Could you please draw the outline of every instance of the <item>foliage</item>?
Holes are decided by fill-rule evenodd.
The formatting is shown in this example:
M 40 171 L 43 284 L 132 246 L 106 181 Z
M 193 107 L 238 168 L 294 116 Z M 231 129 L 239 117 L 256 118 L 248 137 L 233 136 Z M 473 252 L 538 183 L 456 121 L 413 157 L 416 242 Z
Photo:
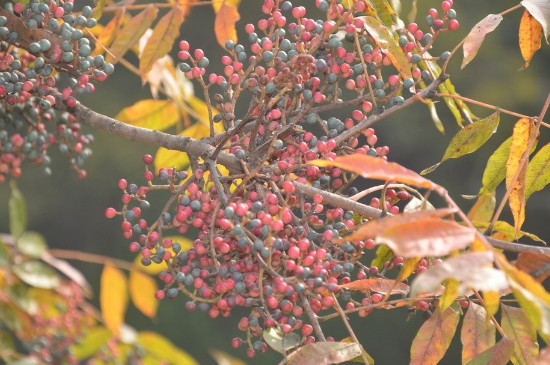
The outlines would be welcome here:
M 354 361 L 369 364 L 375 361 L 358 340 L 348 316 L 407 307 L 411 315 L 421 311 L 426 319 L 410 346 L 410 364 L 436 364 L 444 357 L 461 323 L 462 364 L 544 363 L 549 353 L 538 344 L 550 338 L 550 295 L 540 283 L 549 276 L 550 250 L 515 242 L 522 237 L 543 241 L 535 235 L 522 231 L 528 198 L 549 184 L 549 143 L 536 150 L 550 100 L 550 93 L 538 116 L 524 115 L 458 95 L 446 69 L 462 47 L 462 68 L 474 61 L 479 50 L 509 13 L 524 11 L 518 26 L 519 46 L 526 69 L 548 35 L 549 8 L 545 1 L 525 0 L 513 8 L 485 16 L 452 50 L 433 57 L 429 52 L 443 33 L 461 29 L 452 0 L 445 0 L 429 10 L 425 26 L 402 21 L 397 0 L 317 0 L 301 7 L 280 0 L 263 0 L 264 19 L 244 26 L 249 46 L 238 42 L 239 1 L 213 1 L 215 37 L 226 52 L 217 66 L 201 50 L 180 39 L 180 27 L 200 0 L 150 4 L 98 1 L 95 8 L 58 0 L 24 3 L 5 3 L 0 14 L 0 182 L 21 176 L 23 163 L 37 164 L 50 175 L 50 148 L 56 147 L 67 156 L 80 177 L 87 177 L 82 165 L 91 154 L 92 135 L 80 133 L 82 124 L 140 143 L 151 143 L 159 148 L 155 156 L 144 155 L 143 183 L 119 179 L 120 206 L 106 208 L 105 217 L 120 219 L 122 232 L 136 256 L 134 264 L 87 253 L 50 250 L 40 234 L 27 231 L 25 198 L 11 179 L 10 232 L 0 242 L 0 357 L 4 362 L 57 363 L 151 363 L 196 364 L 196 360 L 156 333 L 135 330 L 124 323 L 130 300 L 146 317 L 155 318 L 160 300 L 186 295 L 186 309 L 206 312 L 211 318 L 231 316 L 237 307 L 250 311 L 237 324 L 244 337 L 231 340 L 234 348 L 245 347 L 248 358 L 271 349 L 282 354 L 281 364 L 324 364 Z M 389 147 L 381 146 L 372 125 L 421 101 L 428 106 L 437 130 L 445 131 L 435 105 L 440 99 L 462 129 L 452 138 L 439 163 L 419 174 L 390 160 Z M 519 118 L 510 136 L 488 159 L 477 201 L 466 214 L 442 186 L 425 177 L 443 162 L 476 152 L 496 131 L 504 113 Z M 88 109 L 76 99 L 113 74 L 115 64 L 129 69 L 150 86 L 152 97 L 123 108 L 114 119 Z M 98 312 L 85 299 L 91 289 L 84 278 L 63 257 L 103 264 Z M 324 334 L 323 322 L 339 317 L 350 336 L 338 340 Z M 469 103 L 491 110 L 483 119 L 473 115 Z M 162 206 L 152 206 L 148 197 L 161 193 L 168 195 Z M 499 219 L 506 204 L 512 212 L 513 224 Z M 214 353 L 218 363 L 239 362 L 220 352 Z M 366 178 L 372 186 L 359 192 L 355 182 Z M 169 53 L 177 41 L 179 63 L 177 67 Z M 505 195 L 497 202 L 495 191 L 504 179 Z M 513 264 L 499 250 L 520 253 Z M 125 57 L 132 52 L 138 59 L 137 67 Z M 348 116 L 342 121 L 336 111 Z

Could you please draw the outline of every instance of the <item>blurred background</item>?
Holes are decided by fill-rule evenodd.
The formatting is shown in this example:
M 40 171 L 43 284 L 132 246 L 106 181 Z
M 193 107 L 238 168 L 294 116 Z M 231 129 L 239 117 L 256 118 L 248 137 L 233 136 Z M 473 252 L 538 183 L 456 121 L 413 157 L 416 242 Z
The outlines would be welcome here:
M 51 154 L 55 162 L 52 177 L 44 176 L 38 168 L 28 165 L 18 183 L 27 200 L 30 229 L 43 233 L 51 247 L 97 253 L 130 261 L 135 257 L 128 251 L 128 241 L 122 237 L 118 219 L 110 221 L 104 218 L 104 209 L 109 206 L 119 207 L 120 191 L 116 186 L 120 177 L 141 185 L 143 173 L 142 154 L 154 154 L 156 147 L 133 143 L 94 130 L 93 156 L 87 162 L 88 178 L 80 181 L 61 155 Z M 518 28 L 523 8 L 506 15 L 497 30 L 488 35 L 477 56 L 464 70 L 460 70 L 461 52 L 451 61 L 448 71 L 458 92 L 465 96 L 527 115 L 538 115 L 550 88 L 550 47 L 543 42 L 542 48 L 534 57 L 528 70 L 518 71 L 523 63 L 518 44 Z M 190 313 L 183 308 L 186 300 L 182 295 L 175 300 L 162 302 L 157 319 L 150 320 L 131 307 L 127 315 L 127 323 L 139 330 L 153 330 L 165 335 L 178 346 L 187 351 L 202 364 L 214 364 L 208 350 L 217 349 L 241 358 L 248 364 L 276 364 L 281 356 L 271 351 L 247 360 L 243 349 L 231 349 L 231 338 L 242 335 L 236 325 L 241 316 L 249 313 L 236 311 L 231 318 L 210 319 L 207 314 L 199 312 Z M 384 120 L 375 127 L 381 145 L 390 145 L 389 158 L 417 172 L 438 162 L 451 138 L 459 129 L 454 119 L 443 104 L 438 105 L 438 111 L 446 130 L 446 135 L 440 134 L 434 126 L 427 107 L 418 102 L 414 107 Z M 365 348 L 378 364 L 403 364 L 408 362 L 410 343 L 423 320 L 421 314 L 407 322 L 407 310 L 375 311 L 364 319 L 351 315 L 351 322 Z M 490 141 L 474 154 L 446 162 L 427 177 L 448 189 L 451 195 L 465 210 L 473 203 L 462 198 L 460 194 L 476 194 L 481 185 L 481 177 L 488 157 L 510 134 L 516 118 L 501 114 L 500 128 Z M 104 84 L 98 85 L 94 94 L 81 99 L 82 103 L 103 114 L 114 116 L 124 107 L 151 95 L 148 86 L 143 86 L 137 77 L 118 66 L 117 70 Z M 443 33 L 431 53 L 437 55 L 452 48 L 467 34 L 474 24 L 490 13 L 498 13 L 519 3 L 511 0 L 454 0 L 460 26 L 459 31 Z M 188 40 L 192 48 L 203 48 L 215 70 L 223 51 L 216 41 L 213 30 L 214 14 L 211 6 L 196 6 L 186 20 L 181 30 L 181 38 Z M 527 220 L 522 228 L 550 242 L 550 191 L 534 193 L 527 205 Z M 239 10 L 242 19 L 237 23 L 241 40 L 246 44 L 242 27 L 248 23 L 255 23 L 262 17 L 260 0 L 242 0 Z M 96 291 L 95 301 L 97 305 L 98 282 L 102 265 L 72 262 L 89 279 Z M 8 232 L 7 204 L 9 184 L 0 185 L 0 232 Z M 417 21 L 423 27 L 428 7 L 440 8 L 440 0 L 419 1 Z M 349 336 L 339 322 L 326 324 L 326 332 L 337 339 Z M 479 117 L 486 117 L 494 111 L 471 106 L 473 112 Z M 411 0 L 402 0 L 404 20 L 411 7 Z M 151 195 L 151 205 L 159 208 L 163 197 Z M 543 129 L 539 146 L 549 143 L 548 132 Z M 460 351 L 459 343 L 453 343 L 451 351 Z M 311 6 L 314 0 L 293 3 Z M 512 221 L 507 210 L 502 218 Z M 498 190 L 500 198 L 504 190 Z

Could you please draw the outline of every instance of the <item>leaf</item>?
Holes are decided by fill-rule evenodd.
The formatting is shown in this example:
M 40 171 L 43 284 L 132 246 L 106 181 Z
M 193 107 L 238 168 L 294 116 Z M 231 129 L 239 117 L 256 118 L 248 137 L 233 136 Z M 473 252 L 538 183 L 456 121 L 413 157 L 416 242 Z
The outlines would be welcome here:
M 281 330 L 277 328 L 272 327 L 264 330 L 263 333 L 263 338 L 268 345 L 273 349 L 278 352 L 284 355 L 290 350 L 294 348 L 300 344 L 300 337 L 296 333 L 292 332 L 288 334 L 284 334 Z
M 506 163 L 509 156 L 512 138 L 510 137 L 502 143 L 488 159 L 482 178 L 482 186 L 479 192 L 480 195 L 486 194 L 494 192 L 496 188 L 505 177 L 506 175 Z
M 334 342 L 319 342 L 305 345 L 288 355 L 287 365 L 322 365 L 337 364 L 351 360 L 358 356 L 361 356 L 361 347 L 356 343 Z
M 546 347 L 540 352 L 539 357 L 533 364 L 534 365 L 546 365 L 550 363 L 550 348 Z
M 461 285 L 459 281 L 455 279 L 450 278 L 450 279 L 445 280 L 443 293 L 439 299 L 439 309 L 443 311 L 449 307 L 454 303 L 456 299 L 459 295 L 460 285 Z
M 103 9 L 106 3 L 106 0 L 98 0 L 94 9 L 93 10 L 92 17 L 96 19 L 99 19 L 101 16 L 103 12 Z
M 123 24 L 127 24 L 130 19 L 129 15 L 122 11 L 118 11 L 115 15 L 101 30 L 97 36 L 97 42 L 98 44 L 92 52 L 93 56 L 105 53 L 104 48 L 109 48 L 118 32 Z
M 129 291 L 132 301 L 138 310 L 139 310 L 145 315 L 150 318 L 155 318 L 157 311 L 159 302 L 154 296 L 157 289 L 157 284 L 151 277 L 137 270 L 131 270 L 129 277 Z
M 178 6 L 175 6 L 166 14 L 161 18 L 155 26 L 152 34 L 149 38 L 142 52 L 140 52 L 139 63 L 139 73 L 143 81 L 145 81 L 148 73 L 152 68 L 155 61 L 165 56 L 172 49 L 174 42 L 179 37 L 180 27 L 184 20 L 185 14 L 184 10 Z
M 437 191 L 440 195 L 445 195 L 445 189 L 429 180 L 424 178 L 413 171 L 393 162 L 389 162 L 384 159 L 363 154 L 355 154 L 337 157 L 332 160 L 315 160 L 308 163 L 321 167 L 332 166 L 341 168 L 345 170 L 353 172 L 365 178 L 375 179 L 387 181 L 394 181 Z
M 164 362 L 168 362 L 172 364 L 185 365 L 198 365 L 198 363 L 191 355 L 175 346 L 174 344 L 164 337 L 154 332 L 143 331 L 138 333 L 137 343 L 142 346 L 147 353 L 156 357 L 158 361 L 157 363 Z
M 519 303 L 524 310 L 526 315 L 530 322 L 536 329 L 541 337 L 547 342 L 550 337 L 550 294 L 546 291 L 542 285 L 529 275 L 519 270 L 510 264 L 502 254 L 494 254 L 500 266 L 505 271 L 512 290 Z
M 438 308 L 427 321 L 420 328 L 413 341 L 411 348 L 411 356 L 410 365 L 436 365 L 443 357 L 449 346 L 456 330 L 459 321 L 460 315 L 452 306 L 441 312 Z
M 467 218 L 471 221 L 488 223 L 491 221 L 496 204 L 495 192 L 492 193 L 480 195 L 475 203 L 467 214 Z
M 24 261 L 12 266 L 13 272 L 24 282 L 30 285 L 38 288 L 49 289 L 56 288 L 59 284 L 59 278 L 54 270 L 49 266 L 40 261 L 34 260 L 29 261 Z
M 405 295 L 409 293 L 409 286 L 401 282 L 391 279 L 373 278 L 375 279 L 363 279 L 357 280 L 344 284 L 340 285 L 339 288 L 344 289 L 356 290 L 361 291 L 371 291 L 380 293 L 385 294 L 390 293 L 391 295 L 396 294 L 400 294 Z
M 241 2 L 241 0 L 213 0 L 212 2 L 212 6 L 215 13 L 217 14 L 222 7 L 222 6 L 224 3 L 228 5 L 230 5 L 238 9 L 239 6 Z
M 520 162 L 524 155 L 530 138 L 534 130 L 534 126 L 529 118 L 522 118 L 515 124 L 513 132 L 510 149 L 510 153 L 506 165 L 506 187 L 511 190 L 509 198 L 509 203 L 514 219 L 515 236 L 518 232 L 522 225 L 525 219 L 525 187 L 527 164 L 523 166 L 516 181 L 512 181 L 519 168 Z
M 17 187 L 15 180 L 10 180 L 11 193 L 8 204 L 9 208 L 9 222 L 10 232 L 16 241 L 23 233 L 26 229 L 27 223 L 26 204 L 23 195 Z
M 226 353 L 218 350 L 210 350 L 209 353 L 215 360 L 217 364 L 218 365 L 246 365 L 246 363 L 245 362 Z
M 545 38 L 548 40 L 550 33 L 550 29 L 549 25 L 550 21 L 550 3 L 546 0 L 524 0 L 520 2 L 529 12 L 541 25 L 544 31 Z
M 386 26 L 380 22 L 377 18 L 369 16 L 363 17 L 366 30 L 374 40 L 376 44 L 380 49 L 390 60 L 394 66 L 404 79 L 412 77 L 412 75 L 408 60 L 403 50 L 399 45 L 390 26 Z
M 404 259 L 403 266 L 402 266 L 396 279 L 395 280 L 399 282 L 404 280 L 406 279 L 415 272 L 418 266 L 418 262 L 422 259 L 419 257 L 414 257 L 412 258 L 408 258 Z
M 509 242 L 516 240 L 516 235 L 515 228 L 508 223 L 503 221 L 497 221 L 493 228 L 493 232 L 498 232 L 498 238 L 493 233 L 492 237 Z M 541 238 L 534 234 L 523 231 L 520 230 L 517 234 L 517 239 L 526 236 L 533 240 L 546 244 Z M 477 224 L 476 222 L 476 227 L 485 230 L 488 228 L 488 224 Z
M 495 339 L 496 329 L 493 322 L 487 320 L 487 313 L 484 307 L 473 302 L 469 302 L 469 307 L 464 317 L 461 332 L 462 354 L 462 364 L 465 364 L 491 347 L 495 344 Z
M 466 247 L 473 242 L 475 234 L 473 229 L 465 227 L 454 222 L 428 218 L 421 220 L 405 223 L 388 229 L 376 237 L 377 242 L 383 242 L 393 251 L 396 256 L 409 257 L 434 256 L 444 256 L 455 250 L 462 249 Z
M 527 273 L 536 279 L 537 281 L 541 283 L 550 276 L 550 255 L 547 254 L 530 252 L 526 251 L 519 254 L 518 258 L 515 263 L 515 266 L 520 270 Z
M 387 261 L 388 261 L 395 256 L 389 247 L 383 244 L 382 244 L 377 247 L 376 255 L 373 259 L 370 265 L 373 266 L 377 267 L 380 269 L 382 269 Z
M 106 58 L 106 62 L 115 62 L 120 58 L 132 47 L 137 44 L 140 38 L 150 26 L 157 16 L 158 10 L 155 6 L 151 4 L 141 12 L 130 20 L 117 34 L 110 48 L 110 53 L 107 53 Z
M 495 315 L 498 311 L 500 303 L 500 293 L 495 291 L 486 291 L 482 293 L 484 303 L 485 301 L 484 305 L 487 312 L 487 319 L 490 317 Z
M 507 337 L 503 337 L 497 344 L 486 350 L 467 363 L 467 365 L 507 365 L 514 352 L 514 344 L 512 340 Z
M 110 331 L 116 335 L 119 335 L 120 327 L 124 322 L 124 317 L 128 303 L 128 286 L 126 277 L 122 271 L 116 268 L 109 263 L 106 263 L 101 274 L 100 285 L 100 306 L 104 324 Z
M 351 234 L 344 237 L 341 241 L 346 241 L 363 240 L 376 237 L 376 236 L 393 227 L 401 225 L 401 224 L 414 222 L 422 220 L 426 218 L 439 218 L 453 214 L 457 210 L 450 208 L 444 208 L 442 209 L 423 210 L 409 213 L 404 213 L 371 220 L 361 226 Z
M 488 14 L 484 19 L 477 23 L 466 37 L 463 46 L 464 56 L 461 68 L 462 69 L 469 63 L 471 62 L 476 55 L 486 35 L 496 29 L 502 20 L 503 19 L 502 15 L 498 14 Z
M 550 182 L 550 142 L 540 149 L 530 161 L 527 168 L 525 184 L 525 201 L 535 192 L 544 189 Z
M 536 330 L 531 324 L 525 314 L 524 309 L 512 307 L 502 304 L 501 305 L 501 326 L 505 334 L 514 342 L 515 348 L 514 357 L 512 361 L 515 365 L 522 364 L 531 364 L 538 356 L 539 350 L 539 346 L 537 342 L 537 335 Z
M 125 108 L 120 111 L 115 118 L 120 121 L 135 126 L 155 130 L 164 130 L 169 128 L 176 124 L 179 120 L 179 116 L 177 107 L 172 100 L 165 100 L 145 99 L 137 102 L 133 105 Z
M 525 62 L 523 69 L 527 68 L 533 56 L 541 47 L 541 38 L 543 30 L 541 24 L 530 14 L 528 10 L 525 10 L 520 22 L 519 29 L 519 44 L 521 53 Z
M 36 232 L 32 232 L 24 232 L 17 241 L 16 244 L 18 251 L 27 256 L 33 258 L 40 258 L 47 248 L 46 242 L 43 236 Z
M 225 47 L 225 42 L 230 40 L 237 43 L 237 33 L 235 27 L 235 23 L 240 19 L 240 15 L 238 11 L 234 6 L 223 3 L 221 7 L 217 13 L 215 18 L 214 29 L 217 41 L 223 47 Z
M 420 199 L 415 196 L 413 196 L 407 204 L 403 210 L 404 213 L 408 213 L 417 211 L 422 210 L 431 210 L 435 209 L 433 205 L 427 200 L 423 198 L 421 199 Z
M 77 344 L 71 346 L 71 352 L 78 360 L 83 360 L 92 356 L 99 352 L 101 348 L 105 345 L 111 336 L 111 332 L 106 328 L 102 326 L 95 326 L 97 327 L 88 328 L 85 332 L 83 337 L 81 337 Z
M 381 20 L 383 24 L 387 27 L 391 29 L 393 22 L 392 16 L 397 15 L 387 0 L 366 0 L 368 4 L 373 7 L 376 12 L 376 17 Z
M 419 293 L 428 293 L 437 289 L 442 282 L 448 279 L 455 279 L 461 283 L 458 289 L 458 295 L 464 294 L 467 289 L 475 289 L 483 291 L 494 291 L 498 292 L 509 287 L 506 278 L 502 271 L 486 266 L 494 262 L 492 251 L 485 251 L 483 252 L 466 252 L 454 257 L 452 257 L 436 265 L 431 266 L 428 270 L 417 275 L 411 286 L 411 297 L 415 297 Z
M 500 113 L 497 111 L 488 117 L 467 125 L 467 126 L 460 130 L 451 140 L 441 160 L 441 162 L 451 158 L 457 158 L 475 151 L 485 143 L 494 133 L 499 125 L 500 117 Z

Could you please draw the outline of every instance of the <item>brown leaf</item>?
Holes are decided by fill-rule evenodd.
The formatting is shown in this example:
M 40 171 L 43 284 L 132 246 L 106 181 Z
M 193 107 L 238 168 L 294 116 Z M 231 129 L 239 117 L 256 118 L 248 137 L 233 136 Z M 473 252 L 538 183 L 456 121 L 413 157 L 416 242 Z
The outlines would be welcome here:
M 362 240 L 376 237 L 378 235 L 388 229 L 405 223 L 409 223 L 421 220 L 427 218 L 439 218 L 452 214 L 456 211 L 451 208 L 444 208 L 442 209 L 422 210 L 409 213 L 404 213 L 371 220 L 359 227 L 356 231 L 349 235 L 344 237 L 341 241 L 347 241 Z
M 464 317 L 461 333 L 461 341 L 463 346 L 462 351 L 462 363 L 465 364 L 495 344 L 495 340 L 496 328 L 492 321 L 487 321 L 487 312 L 481 305 L 471 302 L 467 311 Z
M 501 14 L 489 14 L 483 19 L 475 25 L 465 39 L 463 46 L 464 58 L 462 63 L 461 68 L 464 68 L 467 64 L 471 62 L 476 55 L 478 51 L 481 46 L 486 35 L 496 29 L 497 26 L 499 25 L 503 18 Z
M 363 291 L 368 291 L 368 290 L 384 294 L 388 293 L 395 294 L 403 294 L 405 295 L 409 293 L 409 286 L 401 282 L 396 282 L 395 280 L 389 279 L 376 278 L 374 279 L 365 279 L 353 281 L 345 284 L 338 286 L 343 289 L 347 289 Z
M 444 311 L 436 310 L 433 314 L 422 326 L 414 338 L 411 348 L 411 356 L 410 365 L 436 365 L 445 354 L 450 344 L 456 330 L 460 316 L 459 312 L 450 307 Z
M 550 276 L 550 255 L 540 253 L 526 252 L 521 252 L 515 264 L 516 267 L 534 277 L 537 281 L 542 282 Z
M 375 179 L 387 181 L 394 181 L 437 191 L 440 195 L 446 195 L 446 189 L 421 176 L 415 172 L 393 162 L 389 162 L 382 158 L 375 157 L 364 154 L 351 154 L 351 155 L 336 157 L 332 161 L 326 160 L 319 160 L 311 161 L 310 164 L 322 167 L 331 166 L 338 167 L 355 173 L 365 178 Z
M 240 19 L 240 15 L 238 11 L 234 6 L 223 3 L 216 15 L 214 27 L 216 38 L 219 44 L 223 47 L 225 47 L 225 42 L 230 40 L 237 43 L 237 33 L 235 27 L 235 23 Z
M 519 45 L 521 53 L 525 62 L 523 69 L 527 68 L 533 56 L 541 47 L 541 39 L 543 31 L 541 24 L 530 14 L 528 10 L 525 10 L 521 19 L 519 29 Z

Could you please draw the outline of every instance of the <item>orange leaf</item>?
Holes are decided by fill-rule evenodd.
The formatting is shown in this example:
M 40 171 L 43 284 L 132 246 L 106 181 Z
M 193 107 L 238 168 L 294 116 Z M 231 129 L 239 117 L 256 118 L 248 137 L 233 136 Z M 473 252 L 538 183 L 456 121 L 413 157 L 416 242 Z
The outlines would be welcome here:
M 212 6 L 215 13 L 217 14 L 221 8 L 223 4 L 228 4 L 226 5 L 234 6 L 237 10 L 241 2 L 241 0 L 213 0 L 212 2 Z
M 173 8 L 159 20 L 140 55 L 139 66 L 139 73 L 143 81 L 145 81 L 148 73 L 151 69 L 155 61 L 165 56 L 172 48 L 174 41 L 179 35 L 180 27 L 185 17 L 186 11 L 180 7 L 178 6 Z
M 356 231 L 349 235 L 344 237 L 341 241 L 349 241 L 362 240 L 376 237 L 378 235 L 386 230 L 399 225 L 419 221 L 428 218 L 437 218 L 449 215 L 455 212 L 455 210 L 451 208 L 443 208 L 445 209 L 424 210 L 408 213 L 399 214 L 392 216 L 387 216 L 382 218 L 369 220 L 366 224 L 359 227 Z
M 377 241 L 385 243 L 394 253 L 396 256 L 409 257 L 438 256 L 445 256 L 455 250 L 463 249 L 473 242 L 475 234 L 475 230 L 459 225 L 458 223 L 429 218 L 399 225 L 386 230 L 377 237 Z
M 462 351 L 462 363 L 465 364 L 495 344 L 495 337 L 496 329 L 494 323 L 490 321 L 487 321 L 487 312 L 482 306 L 470 301 L 469 307 L 464 317 L 461 333 Z
M 384 294 L 388 293 L 395 294 L 405 294 L 405 295 L 409 293 L 409 286 L 401 282 L 390 279 L 375 278 L 377 279 L 365 279 L 353 281 L 339 286 L 340 288 L 345 289 L 364 291 L 368 290 Z
M 106 327 L 113 333 L 118 335 L 120 326 L 124 323 L 124 317 L 128 302 L 128 287 L 126 278 L 122 271 L 107 263 L 105 265 L 101 275 L 100 287 L 100 304 L 103 320 Z
M 140 13 L 134 17 L 118 32 L 110 48 L 110 53 L 107 54 L 106 61 L 111 62 L 115 61 L 119 58 L 123 57 L 128 50 L 135 45 L 137 45 L 140 38 L 150 26 L 156 17 L 158 10 L 154 5 L 150 5 Z
M 129 278 L 129 289 L 130 295 L 135 306 L 145 315 L 150 318 L 155 317 L 157 312 L 159 302 L 154 295 L 157 290 L 157 284 L 150 276 L 143 273 L 138 270 L 131 270 Z
M 214 27 L 216 38 L 219 44 L 223 47 L 225 47 L 225 42 L 229 40 L 236 42 L 237 40 L 237 33 L 235 27 L 235 23 L 240 19 L 240 15 L 238 11 L 234 6 L 223 3 L 216 15 Z
M 539 346 L 537 342 L 537 334 L 536 330 L 528 319 L 523 309 L 521 308 L 513 307 L 501 304 L 501 325 L 504 332 L 515 344 L 515 356 L 519 364 L 531 364 L 538 356 L 539 350 Z
M 432 315 L 422 326 L 414 338 L 411 349 L 411 356 L 410 365 L 436 365 L 443 357 L 449 346 L 453 337 L 459 322 L 460 314 L 452 306 L 441 312 L 438 308 Z
M 112 19 L 103 27 L 101 31 L 97 37 L 97 42 L 102 46 L 96 46 L 91 55 L 96 55 L 105 53 L 103 48 L 108 48 L 111 44 L 119 30 L 122 25 L 127 22 L 131 18 L 127 15 L 125 13 L 123 17 L 123 11 L 118 11 Z
M 509 198 L 509 203 L 514 219 L 514 225 L 516 238 L 525 218 L 525 185 L 527 164 L 524 165 L 516 181 L 511 181 L 518 170 L 521 160 L 526 151 L 527 145 L 533 131 L 534 127 L 529 118 L 522 118 L 515 124 L 513 132 L 509 155 L 506 166 L 506 189 L 512 189 Z
M 541 47 L 541 39 L 543 31 L 541 24 L 530 14 L 528 10 L 525 10 L 521 19 L 519 30 L 519 44 L 521 53 L 525 62 L 523 69 L 527 68 L 533 56 Z
M 375 179 L 389 181 L 394 181 L 437 191 L 441 196 L 446 194 L 445 189 L 429 180 L 424 178 L 415 172 L 393 162 L 389 162 L 384 159 L 363 154 L 353 154 L 334 158 L 332 161 L 326 160 L 319 160 L 311 161 L 310 164 L 322 167 L 331 166 L 338 167 L 355 173 L 365 178 Z

